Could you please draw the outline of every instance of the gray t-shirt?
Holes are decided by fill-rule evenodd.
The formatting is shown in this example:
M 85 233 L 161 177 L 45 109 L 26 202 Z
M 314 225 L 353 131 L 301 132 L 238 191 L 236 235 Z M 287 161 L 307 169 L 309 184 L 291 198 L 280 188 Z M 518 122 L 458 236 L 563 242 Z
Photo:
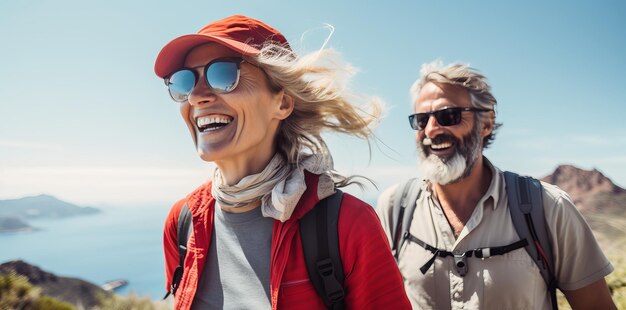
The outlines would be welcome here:
M 270 259 L 273 219 L 262 216 L 261 207 L 242 213 L 232 213 L 226 212 L 216 205 L 215 212 L 214 226 L 205 267 L 202 273 L 191 309 L 270 309 Z

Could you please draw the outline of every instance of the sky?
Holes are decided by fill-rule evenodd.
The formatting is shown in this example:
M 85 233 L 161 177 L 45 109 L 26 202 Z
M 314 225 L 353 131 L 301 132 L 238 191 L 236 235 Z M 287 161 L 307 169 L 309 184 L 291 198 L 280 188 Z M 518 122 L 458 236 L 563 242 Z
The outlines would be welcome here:
M 359 71 L 350 85 L 356 93 L 381 97 L 386 102 L 387 114 L 381 121 L 371 145 L 354 137 L 330 133 L 325 135 L 339 173 L 366 175 L 379 186 L 349 190 L 371 203 L 382 189 L 410 177 L 418 176 L 414 133 L 406 118 L 411 113 L 410 86 L 418 77 L 421 64 L 435 60 L 469 63 L 488 77 L 497 101 L 497 121 L 503 123 L 492 146 L 484 153 L 499 168 L 538 177 L 551 173 L 560 164 L 572 164 L 584 169 L 598 169 L 622 187 L 626 187 L 626 86 L 626 1 L 393 1 L 127 1 L 42 1 L 0 1 L 0 200 L 47 193 L 76 204 L 137 206 L 155 204 L 169 205 L 211 177 L 214 165 L 200 161 L 176 104 L 172 102 L 162 81 L 153 74 L 154 60 L 161 47 L 175 37 L 195 32 L 208 23 L 236 13 L 255 17 L 280 30 L 300 55 L 320 49 L 330 34 L 328 25 L 335 27 L 327 47 L 335 49 Z

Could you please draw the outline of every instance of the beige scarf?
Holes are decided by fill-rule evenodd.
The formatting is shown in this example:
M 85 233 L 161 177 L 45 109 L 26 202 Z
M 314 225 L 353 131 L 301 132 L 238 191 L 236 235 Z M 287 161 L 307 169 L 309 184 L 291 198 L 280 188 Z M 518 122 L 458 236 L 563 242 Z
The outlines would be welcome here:
M 223 206 L 236 208 L 245 206 L 260 199 L 263 216 L 273 218 L 284 222 L 290 218 L 300 198 L 307 188 L 304 177 L 304 170 L 320 175 L 318 186 L 318 198 L 322 199 L 334 194 L 334 183 L 330 173 L 333 167 L 332 157 L 328 154 L 310 154 L 300 153 L 297 165 L 288 164 L 280 154 L 276 153 L 263 171 L 258 174 L 246 176 L 234 185 L 223 184 L 221 172 L 217 167 L 214 172 L 212 194 L 219 204 Z

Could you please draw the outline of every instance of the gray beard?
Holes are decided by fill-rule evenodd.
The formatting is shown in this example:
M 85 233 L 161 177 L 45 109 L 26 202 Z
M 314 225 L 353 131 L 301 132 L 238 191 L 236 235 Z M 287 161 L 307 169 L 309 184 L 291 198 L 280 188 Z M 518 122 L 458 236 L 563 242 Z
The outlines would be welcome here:
M 475 125 L 471 132 L 463 138 L 462 142 L 457 140 L 455 143 L 455 154 L 450 158 L 444 161 L 443 159 L 433 154 L 427 155 L 425 148 L 419 140 L 417 147 L 420 159 L 418 166 L 423 178 L 437 184 L 444 185 L 455 183 L 469 176 L 480 153 L 482 147 L 480 141 L 480 123 L 476 119 Z

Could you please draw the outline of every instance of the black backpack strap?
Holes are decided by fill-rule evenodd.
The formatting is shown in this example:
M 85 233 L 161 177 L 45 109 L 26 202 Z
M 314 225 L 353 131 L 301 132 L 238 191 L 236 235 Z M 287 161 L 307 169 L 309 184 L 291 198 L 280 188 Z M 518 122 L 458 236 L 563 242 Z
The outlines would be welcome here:
M 183 275 L 184 267 L 184 261 L 186 256 L 187 248 L 187 243 L 192 227 L 192 216 L 190 211 L 186 203 L 181 209 L 178 219 L 177 232 L 177 238 L 179 257 L 179 264 L 176 268 L 173 275 L 170 290 L 166 294 L 163 299 L 165 299 L 171 294 L 175 294 Z
M 343 267 L 339 250 L 338 231 L 338 222 L 343 192 L 337 189 L 334 194 L 322 200 L 300 220 L 300 232 L 306 264 L 310 279 L 319 295 L 330 309 L 345 309 L 344 274 Z
M 542 187 L 540 182 L 536 179 L 529 177 L 520 176 L 512 172 L 506 171 L 504 173 L 510 213 L 516 230 L 520 238 L 529 240 L 529 245 L 525 249 L 538 267 L 550 293 L 553 309 L 557 309 L 556 296 L 557 283 L 554 273 L 554 259 L 552 248 L 545 218 L 542 199 Z
M 420 269 L 420 270 L 424 275 L 432 265 L 437 257 L 446 257 L 450 256 L 454 257 L 454 266 L 461 277 L 465 276 L 469 270 L 467 258 L 471 257 L 484 258 L 489 258 L 493 256 L 506 254 L 507 253 L 527 246 L 529 242 L 525 239 L 522 239 L 508 245 L 502 246 L 475 248 L 462 253 L 454 253 L 443 249 L 439 249 L 432 246 L 409 233 L 407 233 L 406 239 L 419 245 L 434 254 Z
M 407 238 L 414 211 L 416 206 L 416 201 L 421 192 L 421 188 L 418 186 L 416 177 L 405 182 L 403 186 L 401 185 L 397 188 L 393 199 L 391 231 L 393 234 L 392 245 L 392 252 L 397 262 L 398 258 L 399 252 Z M 400 187 L 402 190 L 400 193 Z

